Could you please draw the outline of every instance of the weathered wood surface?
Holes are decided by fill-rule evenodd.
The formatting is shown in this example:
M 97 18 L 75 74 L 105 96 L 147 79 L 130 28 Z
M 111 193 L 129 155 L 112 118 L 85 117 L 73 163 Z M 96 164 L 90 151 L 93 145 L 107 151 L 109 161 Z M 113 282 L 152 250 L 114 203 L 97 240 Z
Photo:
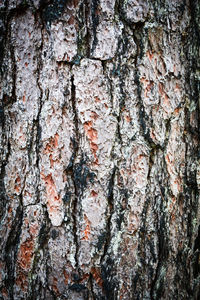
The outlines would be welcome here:
M 46 0 L 1 0 L 0 5 L 0 33 L 1 90 L 0 121 L 1 129 L 0 161 L 1 165 L 0 182 L 0 248 L 0 299 L 48 299 L 198 299 L 200 295 L 200 256 L 199 197 L 200 177 L 199 154 L 199 42 L 200 6 L 198 0 L 137 0 L 118 1 L 112 0 L 57 0 L 50 1 Z

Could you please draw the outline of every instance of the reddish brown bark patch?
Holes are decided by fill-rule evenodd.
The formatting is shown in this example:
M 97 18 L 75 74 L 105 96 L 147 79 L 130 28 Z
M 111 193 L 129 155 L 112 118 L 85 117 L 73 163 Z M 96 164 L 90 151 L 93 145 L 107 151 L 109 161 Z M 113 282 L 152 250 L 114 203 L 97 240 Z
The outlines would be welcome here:
M 91 121 L 89 121 L 84 123 L 84 128 L 86 132 L 86 134 L 90 142 L 90 147 L 92 152 L 95 159 L 95 163 L 98 164 L 97 152 L 98 148 L 97 142 L 98 136 L 97 130 L 93 128 L 93 122 Z M 96 118 L 97 113 L 96 115 L 94 115 Z
M 91 273 L 94 279 L 98 285 L 102 288 L 103 286 L 103 281 L 101 277 L 101 272 L 100 268 L 91 267 L 93 268 L 91 268 Z

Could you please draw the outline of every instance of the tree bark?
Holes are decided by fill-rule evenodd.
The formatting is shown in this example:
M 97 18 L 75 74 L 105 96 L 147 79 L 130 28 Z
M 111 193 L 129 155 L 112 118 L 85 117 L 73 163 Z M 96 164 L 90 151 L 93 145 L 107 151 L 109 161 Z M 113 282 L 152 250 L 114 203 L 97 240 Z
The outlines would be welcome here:
M 199 72 L 200 68 L 199 49 L 200 4 L 198 0 L 129 0 L 125 1 L 113 0 L 1 0 L 0 5 L 0 32 L 1 89 L 0 120 L 1 129 L 0 222 L 0 299 L 48 299 L 200 299 L 200 225 L 199 197 L 200 179 L 199 150 Z

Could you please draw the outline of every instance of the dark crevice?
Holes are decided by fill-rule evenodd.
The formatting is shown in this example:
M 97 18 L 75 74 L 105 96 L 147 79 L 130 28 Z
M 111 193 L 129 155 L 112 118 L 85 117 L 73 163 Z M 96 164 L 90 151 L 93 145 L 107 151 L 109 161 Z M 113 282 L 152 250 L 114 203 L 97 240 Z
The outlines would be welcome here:
M 198 228 L 198 233 L 194 243 L 194 253 L 193 266 L 193 270 L 194 278 L 198 278 L 198 277 L 200 274 L 200 224 Z
M 101 257 L 101 272 L 103 283 L 103 289 L 106 296 L 106 299 L 114 299 L 115 288 L 117 284 L 117 283 L 113 278 L 111 274 L 114 274 L 114 263 L 111 258 L 109 253 L 108 250 L 111 245 L 111 241 L 112 237 L 111 232 L 111 224 L 112 218 L 114 211 L 114 195 L 113 193 L 115 176 L 116 172 L 116 167 L 114 167 L 109 181 L 108 188 L 108 197 L 109 215 L 107 221 L 106 229 L 106 233 L 104 237 L 105 239 L 104 249 L 103 253 Z
M 83 194 L 83 193 L 87 186 L 89 182 L 94 183 L 95 173 L 90 171 L 89 167 L 87 165 L 87 161 L 88 159 L 86 155 L 82 154 L 79 163 L 74 164 L 73 173 L 73 174 L 78 195 L 79 199 Z
M 128 199 L 130 194 L 129 193 L 127 188 L 122 186 L 121 188 L 118 180 L 119 191 L 121 196 L 121 200 L 116 206 L 117 213 L 117 217 L 116 222 L 118 232 L 119 231 L 121 231 L 122 225 L 123 224 L 125 220 L 124 221 L 124 216 L 127 210 L 128 204 Z M 119 173 L 118 176 L 120 176 Z
M 86 48 L 86 56 L 89 57 L 90 57 L 90 53 L 91 51 L 90 47 L 91 43 L 91 37 L 92 39 L 89 27 L 89 22 L 90 12 L 89 5 L 89 1 L 85 1 L 85 20 L 87 25 L 86 30 L 87 30 L 85 38 Z
M 110 300 L 117 299 L 116 295 L 119 288 L 119 285 L 114 275 L 116 271 L 115 268 L 115 262 L 112 258 L 108 257 L 107 257 L 104 263 L 101 267 L 101 275 L 103 282 L 103 292 L 105 296 L 105 300 Z
M 107 222 L 106 231 L 106 241 L 104 247 L 104 252 L 101 258 L 101 262 L 103 262 L 106 255 L 108 251 L 108 249 L 111 244 L 111 222 L 112 216 L 114 212 L 114 196 L 113 192 L 114 186 L 115 175 L 116 171 L 116 167 L 114 167 L 112 173 L 111 177 L 109 181 L 108 188 L 108 197 L 109 215 Z
M 13 80 L 12 85 L 13 83 L 12 90 L 12 95 L 11 99 L 12 103 L 16 101 L 17 97 L 16 99 L 16 64 L 14 52 L 14 48 L 11 44 L 10 46 L 10 50 L 12 59 L 12 82 Z
M 1 154 L 1 160 L 0 167 L 1 165 L 0 178 L 0 210 L 0 220 L 4 215 L 7 205 L 8 200 L 7 197 L 4 182 L 5 172 L 5 168 L 7 164 L 11 149 L 11 146 L 6 134 L 6 124 L 5 107 L 7 98 L 4 94 L 2 100 L 1 98 L 0 111 L 0 117 L 1 137 L 1 141 L 2 149 L 0 150 Z M 3 16 L 1 15 L 4 26 L 0 33 L 2 34 L 1 38 L 0 53 L 1 51 L 0 63 L 1 75 L 3 78 L 3 72 L 7 71 L 2 67 L 5 67 L 5 63 L 2 64 L 4 58 L 5 52 L 5 46 L 8 39 L 10 39 L 10 31 L 9 29 L 7 17 L 5 13 L 4 12 Z M 7 10 L 7 6 L 8 4 L 6 0 L 6 5 L 5 9 Z M 13 90 L 15 91 L 15 86 Z M 5 154 L 5 159 L 4 157 Z
M 81 2 L 77 16 L 78 24 L 79 28 L 78 29 L 77 48 L 78 46 L 77 55 L 79 60 L 79 62 L 82 57 L 90 57 L 90 51 L 91 35 L 89 27 L 90 7 L 90 5 L 89 0 L 85 0 L 87 1 Z
M 167 217 L 165 213 L 164 203 L 165 201 L 165 193 L 164 186 L 163 188 L 158 180 L 157 181 L 159 186 L 160 192 L 160 197 L 156 199 L 159 201 L 159 206 L 157 206 L 157 215 L 156 217 L 157 223 L 158 249 L 157 267 L 155 272 L 155 276 L 153 280 L 152 281 L 150 292 L 151 298 L 153 300 L 158 300 L 162 298 L 164 290 L 164 282 L 165 278 L 162 274 L 162 267 L 165 271 L 167 264 L 167 260 L 169 253 L 169 246 L 167 232 L 168 232 L 167 225 Z
M 39 167 L 40 161 L 40 143 L 42 131 L 42 129 L 40 125 L 40 117 L 42 109 L 43 102 L 43 90 L 41 86 L 40 79 L 40 75 L 43 65 L 42 58 L 43 42 L 44 40 L 43 35 L 44 23 L 42 18 L 42 14 L 40 14 L 37 22 L 41 22 L 41 42 L 38 55 L 37 68 L 37 75 L 36 73 L 37 85 L 39 89 L 40 93 L 40 95 L 38 101 L 38 112 L 35 120 L 33 120 L 33 124 L 32 131 L 33 133 L 35 131 L 34 128 L 36 129 L 36 137 L 35 141 L 36 147 L 36 165 L 38 172 L 37 192 L 37 203 L 41 202 L 40 201 L 39 181 L 40 179 L 40 165 Z M 49 90 L 47 90 L 45 95 L 48 100 Z M 29 146 L 31 150 L 32 147 L 32 142 L 33 136 L 30 141 L 30 145 Z M 37 12 L 35 15 L 35 19 L 37 20 Z M 30 156 L 30 151 L 29 152 L 29 158 Z
M 109 90 L 111 99 L 112 107 L 114 110 L 113 103 L 113 84 L 112 79 L 110 79 L 106 71 L 106 66 L 107 62 L 113 61 L 113 65 L 112 76 L 117 77 L 119 80 L 119 92 L 120 96 L 119 101 L 119 112 L 115 113 L 113 109 L 113 114 L 116 118 L 117 122 L 117 126 L 116 135 L 117 141 L 122 147 L 122 137 L 120 128 L 121 116 L 122 112 L 125 108 L 127 95 L 125 91 L 125 79 L 127 72 L 127 68 L 122 63 L 122 58 L 123 56 L 126 52 L 126 47 L 128 42 L 126 37 L 125 32 L 122 33 L 122 37 L 118 42 L 118 44 L 116 52 L 117 54 L 115 63 L 113 59 L 110 59 L 102 61 L 104 75 L 107 79 L 109 83 Z
M 9 104 L 10 102 L 14 102 L 16 98 L 15 93 L 16 69 L 15 59 L 14 54 L 14 49 L 12 45 L 8 47 L 7 43 L 11 40 L 11 35 L 10 24 L 8 14 L 8 1 L 5 1 L 5 11 L 0 11 L 0 17 L 2 20 L 2 26 L 0 29 L 1 36 L 0 41 L 0 56 L 1 74 L 2 78 L 7 72 L 7 67 L 6 62 L 3 61 L 5 57 L 5 52 L 10 50 L 12 55 L 13 63 L 13 68 L 12 72 L 13 80 L 12 96 L 10 97 L 4 94 L 2 100 L 1 98 L 0 112 L 2 136 L 1 144 L 2 146 L 2 152 L 0 178 L 0 219 L 2 222 L 7 210 L 10 203 L 10 199 L 7 195 L 4 180 L 6 173 L 6 167 L 11 151 L 11 147 L 9 137 L 5 113 L 5 106 Z M 9 233 L 8 237 L 6 241 L 4 240 L 5 244 L 4 251 L 2 248 L 2 254 L 4 253 L 5 266 L 7 271 L 5 275 L 5 287 L 7 288 L 9 299 L 14 300 L 13 295 L 13 291 L 15 272 L 15 265 L 17 253 L 18 246 L 20 239 L 21 226 L 22 224 L 23 210 L 21 205 L 19 202 L 17 209 L 16 208 L 14 219 L 13 217 L 11 228 L 8 229 Z M 5 238 L 3 235 L 1 238 L 1 244 Z M 16 202 L 16 199 L 12 200 Z M 1 225 L 5 226 L 4 224 Z
M 90 274 L 89 279 L 90 291 L 92 298 L 92 300 L 95 300 L 95 295 L 93 287 L 93 277 L 91 273 Z
M 60 18 L 62 15 L 66 7 L 66 4 L 70 1 L 62 0 L 53 0 L 49 1 L 41 1 L 41 4 L 40 9 L 42 12 L 42 17 L 44 21 L 44 22 L 47 26 L 47 29 L 51 24 L 51 23 Z
M 156 147 L 156 145 L 152 139 L 150 135 L 150 129 L 149 129 L 147 124 L 149 120 L 149 118 L 145 112 L 145 107 L 144 109 L 143 101 L 141 95 L 141 86 L 140 79 L 137 68 L 136 67 L 135 78 L 135 83 L 137 87 L 137 91 L 139 108 L 139 120 L 141 131 L 141 136 L 142 134 L 149 146 L 151 146 L 152 145 Z
M 176 286 L 178 286 L 177 296 L 179 294 L 181 299 L 181 291 L 179 287 L 179 283 L 180 281 L 185 288 L 185 292 L 186 290 L 188 299 L 192 299 L 192 293 L 191 286 L 187 283 L 190 282 L 190 274 L 187 264 L 187 252 L 183 250 L 178 250 L 175 262 L 177 266 L 176 271 L 175 277 Z
M 91 10 L 92 27 L 93 41 L 91 51 L 92 55 L 94 51 L 98 42 L 97 37 L 97 28 L 99 24 L 99 18 L 98 14 L 99 2 L 98 0 L 91 0 L 91 5 L 90 12 Z
M 75 283 L 69 286 L 69 288 L 70 290 L 75 291 L 79 293 L 82 292 L 82 291 L 87 289 L 85 285 L 79 283 Z
M 14 220 L 13 221 L 10 233 L 6 243 L 5 250 L 5 261 L 7 269 L 7 274 L 5 282 L 5 285 L 9 293 L 9 299 L 14 300 L 15 300 L 13 295 L 14 291 L 13 290 L 15 278 L 15 268 L 16 260 L 17 256 L 18 246 L 20 242 L 21 229 L 23 221 L 23 208 L 21 204 L 19 202 L 19 204 L 16 211 Z
M 5 8 L 5 11 L 0 10 L 0 74 L 3 75 L 3 70 L 2 65 L 4 57 L 5 50 L 5 46 L 7 37 L 7 19 L 6 14 L 7 8 Z
M 195 241 L 193 240 L 194 232 L 194 219 L 198 220 L 199 200 L 199 190 L 197 182 L 197 177 L 196 170 L 191 166 L 199 160 L 200 154 L 199 150 L 200 116 L 199 96 L 200 90 L 200 82 L 197 75 L 199 71 L 200 67 L 199 53 L 200 45 L 199 20 L 200 18 L 200 8 L 199 1 L 189 1 L 189 6 L 191 17 L 187 39 L 183 40 L 184 46 L 184 52 L 187 59 L 186 79 L 185 80 L 186 84 L 185 87 L 190 103 L 194 103 L 195 107 L 195 111 L 191 112 L 189 108 L 185 105 L 185 120 L 184 139 L 186 147 L 185 160 L 184 192 L 185 214 L 187 217 L 187 241 L 188 249 L 192 249 L 192 259 L 190 260 L 191 274 L 187 275 L 186 280 L 193 278 L 192 293 L 194 299 L 199 299 L 200 295 L 200 256 L 199 241 L 200 243 L 199 235 L 200 237 L 199 231 Z M 197 121 L 191 124 L 191 117 Z M 186 254 L 190 257 L 189 253 Z
M 74 187 L 74 194 L 75 192 L 74 198 L 73 209 L 72 213 L 73 221 L 73 225 L 74 241 L 76 248 L 75 258 L 76 264 L 76 268 L 78 268 L 78 252 L 79 248 L 77 232 L 78 231 L 77 216 L 79 193 L 78 188 L 76 183 L 76 179 L 74 174 L 75 170 L 75 166 L 74 164 L 78 154 L 79 140 L 80 139 L 78 125 L 78 119 L 76 107 L 76 98 L 74 81 L 74 77 L 72 74 L 71 79 L 71 100 L 73 111 L 74 117 L 75 135 L 75 139 L 73 142 L 74 150 L 73 148 L 73 153 L 71 159 L 70 164 L 68 167 L 67 171 L 71 173 L 71 175 Z
M 0 123 L 2 135 L 2 140 L 3 142 L 3 138 L 5 135 L 4 128 L 5 130 L 5 112 L 3 103 L 1 104 L 0 105 Z
M 15 57 L 14 49 L 14 45 L 12 44 L 11 37 L 11 19 L 9 15 L 8 14 L 6 21 L 6 29 L 4 35 L 5 33 L 5 39 L 4 44 L 5 42 L 4 48 L 7 49 L 10 54 L 12 61 L 12 90 L 10 95 L 3 94 L 3 103 L 2 105 L 5 107 L 15 102 L 16 100 L 16 75 L 17 73 Z M 3 62 L 1 67 L 2 71 L 2 73 L 3 71 L 6 75 L 8 66 Z
M 192 28 L 194 32 L 194 36 L 198 46 L 200 46 L 200 38 L 199 23 L 197 19 L 200 19 L 200 8 L 199 1 L 197 0 L 189 0 L 190 11 L 191 13 L 191 18 Z
M 121 114 L 120 114 L 116 117 L 117 121 L 117 129 L 116 133 L 117 135 L 118 141 L 122 147 L 122 137 L 120 127 L 121 118 Z
M 74 80 L 74 76 L 72 74 L 71 79 L 71 100 L 72 106 L 74 117 L 75 133 L 75 137 L 76 139 L 74 141 L 74 154 L 72 163 L 75 159 L 78 153 L 78 147 L 80 138 L 79 134 L 79 130 L 78 121 L 79 123 L 78 116 L 76 106 L 76 96 Z
M 3 161 L 2 162 L 0 176 L 0 209 L 1 207 L 0 214 L 0 221 L 2 220 L 5 213 L 6 207 L 7 209 L 8 201 L 8 197 L 6 192 L 4 180 L 5 176 L 5 170 L 8 160 L 11 150 L 11 146 L 9 141 L 8 140 L 7 149 L 7 154 L 5 160 Z

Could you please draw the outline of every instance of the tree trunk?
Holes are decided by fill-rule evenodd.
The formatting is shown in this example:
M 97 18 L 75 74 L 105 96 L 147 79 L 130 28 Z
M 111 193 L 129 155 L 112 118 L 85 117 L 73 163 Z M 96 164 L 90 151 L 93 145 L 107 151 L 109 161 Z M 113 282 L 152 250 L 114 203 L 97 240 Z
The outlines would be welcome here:
M 200 69 L 199 48 L 200 6 L 198 0 L 129 0 L 125 1 L 105 0 L 1 0 L 0 4 L 1 16 L 0 28 L 1 94 L 0 119 L 1 129 L 0 218 L 1 222 L 0 233 L 1 240 L 0 265 L 0 299 L 46 299 L 198 299 L 200 295 L 200 226 L 199 196 L 200 178 L 199 151 L 199 74 Z

